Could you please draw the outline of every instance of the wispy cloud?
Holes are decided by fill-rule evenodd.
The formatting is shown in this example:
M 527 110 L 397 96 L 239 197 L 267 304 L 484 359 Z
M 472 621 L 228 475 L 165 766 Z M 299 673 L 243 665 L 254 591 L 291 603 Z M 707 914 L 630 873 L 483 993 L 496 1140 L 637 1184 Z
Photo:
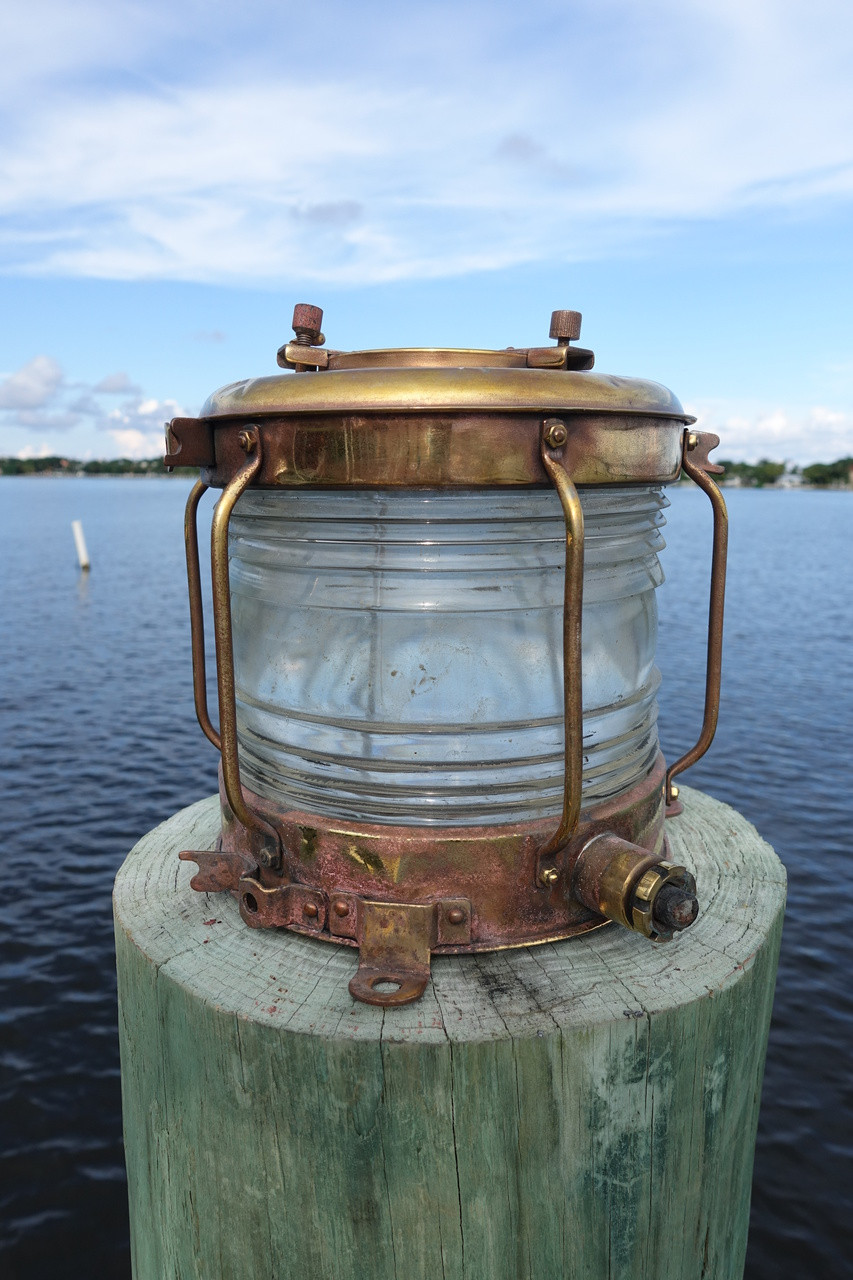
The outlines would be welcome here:
M 796 209 L 853 199 L 853 95 L 849 94 L 853 14 L 846 0 L 753 0 L 747 5 L 729 0 L 581 0 L 571 5 L 538 0 L 523 10 L 504 3 L 402 6 L 389 22 L 387 6 L 330 4 L 320 40 L 289 11 L 255 0 L 229 28 L 227 14 L 207 12 L 202 34 L 196 4 L 109 7 L 89 0 L 72 23 L 57 4 L 19 10 L 12 46 L 30 50 L 12 69 L 0 166 L 0 250 L 13 270 L 42 274 L 259 283 L 316 279 L 356 283 L 452 275 L 534 261 L 564 261 L 618 252 L 667 226 L 758 209 Z
M 140 395 L 140 388 L 134 385 L 126 372 L 120 371 L 103 378 L 91 388 L 94 394 L 108 395 L 131 394 Z

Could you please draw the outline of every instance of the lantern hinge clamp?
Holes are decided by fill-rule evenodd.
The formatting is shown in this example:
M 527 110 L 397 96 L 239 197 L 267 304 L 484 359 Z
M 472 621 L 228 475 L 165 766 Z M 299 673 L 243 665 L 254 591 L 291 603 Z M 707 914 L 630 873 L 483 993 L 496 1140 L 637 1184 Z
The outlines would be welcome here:
M 530 348 L 526 350 L 526 366 L 532 369 L 552 369 L 570 371 L 582 371 L 591 370 L 594 366 L 595 358 L 593 350 L 565 345 L 556 345 L 538 348 Z
M 240 915 L 246 924 L 254 928 L 283 927 L 301 932 L 318 933 L 324 928 L 326 921 L 326 906 L 325 895 L 320 891 L 294 881 L 270 888 L 254 875 L 245 874 L 239 878 L 238 897 Z
M 277 364 L 282 368 L 288 368 L 300 371 L 308 369 L 323 370 L 329 368 L 330 358 L 341 353 L 319 346 L 303 344 L 292 340 L 278 349 L 277 356 Z

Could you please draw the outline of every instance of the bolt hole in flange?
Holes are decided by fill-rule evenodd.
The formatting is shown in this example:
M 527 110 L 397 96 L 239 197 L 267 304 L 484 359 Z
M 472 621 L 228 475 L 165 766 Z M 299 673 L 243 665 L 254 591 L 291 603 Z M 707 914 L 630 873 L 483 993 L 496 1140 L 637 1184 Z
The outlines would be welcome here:
M 258 913 L 258 902 L 252 893 L 244 893 L 243 898 L 243 904 L 246 910 L 253 914 Z
M 361 968 L 350 981 L 349 990 L 354 999 L 374 1005 L 388 1007 L 404 1005 L 420 998 L 427 986 L 428 975 L 397 975 Z

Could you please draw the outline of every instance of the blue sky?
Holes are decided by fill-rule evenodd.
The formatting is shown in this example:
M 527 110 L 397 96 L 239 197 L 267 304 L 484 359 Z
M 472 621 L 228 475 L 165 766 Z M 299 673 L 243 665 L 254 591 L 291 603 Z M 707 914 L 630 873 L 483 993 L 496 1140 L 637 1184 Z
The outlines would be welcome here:
M 196 412 L 211 389 L 236 378 L 273 371 L 295 300 L 321 304 L 330 345 L 524 345 L 546 341 L 550 310 L 566 306 L 584 312 L 583 342 L 596 350 L 598 369 L 662 380 L 723 440 L 723 456 L 827 460 L 853 451 L 853 352 L 851 314 L 853 167 L 853 6 L 842 0 L 533 0 L 529 3 L 412 3 L 240 4 L 10 1 L 0 19 L 6 73 L 0 92 L 0 302 L 5 323 L 0 351 L 0 454 L 152 455 L 160 451 L 163 421 L 177 412 Z

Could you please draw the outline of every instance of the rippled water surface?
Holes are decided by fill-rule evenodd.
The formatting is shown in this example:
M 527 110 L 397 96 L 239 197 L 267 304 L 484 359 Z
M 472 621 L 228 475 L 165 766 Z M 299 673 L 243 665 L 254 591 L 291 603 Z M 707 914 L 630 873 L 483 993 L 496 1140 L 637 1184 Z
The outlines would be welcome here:
M 137 837 L 179 808 L 215 790 L 215 754 L 197 729 L 192 706 L 181 526 L 187 484 L 179 480 L 0 479 L 0 572 L 4 617 L 0 671 L 4 886 L 0 943 L 0 1275 L 6 1280 L 41 1280 L 61 1274 L 128 1280 L 127 1214 L 122 1152 L 110 890 L 118 866 Z M 849 1233 L 853 1038 L 853 881 L 848 854 L 853 826 L 853 789 L 848 778 L 853 701 L 853 493 L 728 491 L 732 524 L 723 703 L 717 742 L 688 780 L 742 810 L 777 849 L 790 872 L 789 905 L 762 1106 L 747 1275 L 751 1279 L 853 1276 Z M 669 759 L 691 743 L 701 716 L 710 520 L 703 495 L 682 488 L 671 494 L 661 605 L 662 741 Z M 78 516 L 83 520 L 94 568 L 87 579 L 77 572 L 69 525 Z

